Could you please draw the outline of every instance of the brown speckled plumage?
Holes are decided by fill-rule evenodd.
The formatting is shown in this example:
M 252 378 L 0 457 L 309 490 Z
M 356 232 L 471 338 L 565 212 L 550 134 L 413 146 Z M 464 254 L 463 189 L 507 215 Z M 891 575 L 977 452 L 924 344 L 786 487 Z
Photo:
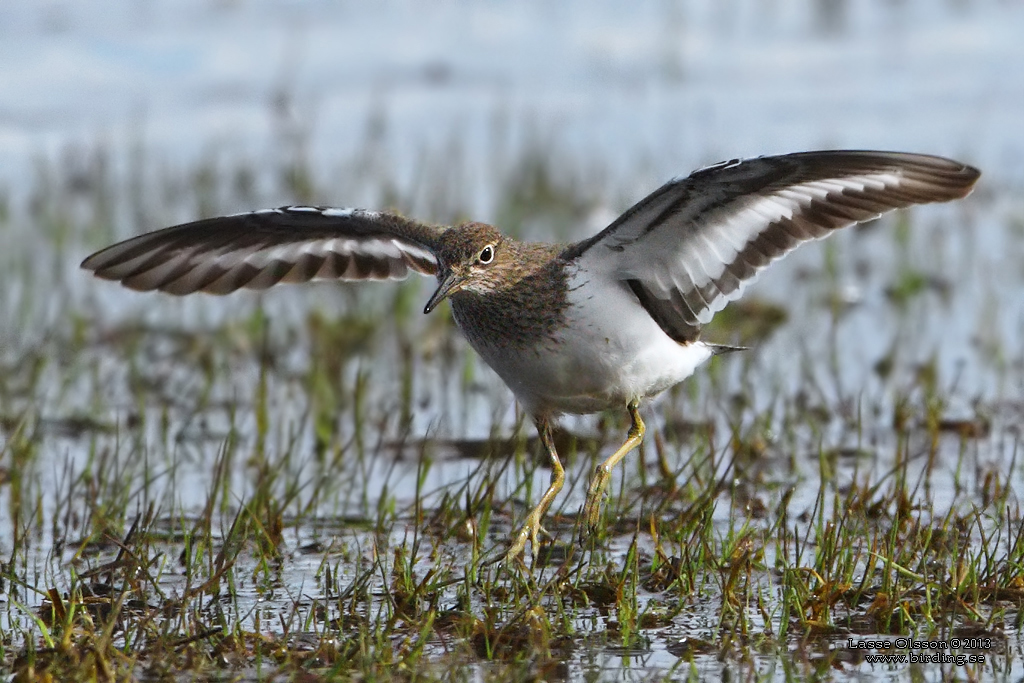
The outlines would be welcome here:
M 550 339 L 563 320 L 567 302 L 565 262 L 558 257 L 563 248 L 556 245 L 506 241 L 498 247 L 495 262 L 490 269 L 495 283 L 494 291 L 481 293 L 465 289 L 450 296 L 454 317 L 463 332 L 474 345 L 481 344 L 500 348 L 510 346 L 525 347 Z

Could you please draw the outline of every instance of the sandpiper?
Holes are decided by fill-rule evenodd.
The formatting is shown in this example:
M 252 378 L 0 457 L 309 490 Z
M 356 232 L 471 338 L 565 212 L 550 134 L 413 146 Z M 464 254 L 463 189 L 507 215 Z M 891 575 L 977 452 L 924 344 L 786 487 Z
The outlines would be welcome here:
M 646 429 L 639 413 L 639 403 L 686 379 L 702 363 L 725 348 L 698 340 L 700 329 L 766 266 L 804 242 L 901 207 L 967 196 L 981 173 L 971 166 L 936 156 L 875 151 L 820 151 L 724 162 L 672 180 L 633 206 L 601 232 L 575 244 L 524 243 L 505 236 L 492 226 L 475 222 L 448 227 L 429 225 L 390 213 L 351 209 L 293 206 L 202 220 L 152 232 L 115 244 L 86 258 L 81 267 L 136 290 L 159 290 L 180 296 L 200 291 L 215 294 L 316 280 L 402 279 L 411 271 L 436 276 L 439 284 L 423 309 L 427 314 L 448 298 L 457 325 L 480 356 L 502 378 L 534 421 L 553 468 L 550 484 L 506 552 L 508 562 L 519 558 L 529 540 L 536 558 L 541 519 L 564 483 L 564 472 L 552 439 L 551 420 L 562 413 L 586 414 L 624 405 L 632 421 L 625 443 L 596 468 L 581 515 L 587 529 L 595 527 L 612 468 L 641 443 Z

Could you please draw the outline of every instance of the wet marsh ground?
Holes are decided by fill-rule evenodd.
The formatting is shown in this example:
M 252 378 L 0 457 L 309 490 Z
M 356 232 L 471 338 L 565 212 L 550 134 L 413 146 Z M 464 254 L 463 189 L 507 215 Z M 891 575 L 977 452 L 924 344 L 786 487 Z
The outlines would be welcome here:
M 720 358 L 644 409 L 649 439 L 616 473 L 598 534 L 575 542 L 588 473 L 626 437 L 626 411 L 565 420 L 557 440 L 568 482 L 545 521 L 549 535 L 536 563 L 492 563 L 546 485 L 549 473 L 535 436 L 507 391 L 459 337 L 446 310 L 420 315 L 430 283 L 281 287 L 267 293 L 181 299 L 127 292 L 76 269 L 81 257 L 119 237 L 198 216 L 263 205 L 260 183 L 270 182 L 299 202 L 327 201 L 330 187 L 290 156 L 264 178 L 243 165 L 167 171 L 154 183 L 114 172 L 105 151 L 97 148 L 72 163 L 41 164 L 30 203 L 0 206 L 0 232 L 9 248 L 0 260 L 0 665 L 18 680 L 393 680 L 816 679 L 824 676 L 1018 679 L 1023 668 L 1024 529 L 1018 493 L 1024 471 L 1020 426 L 1024 420 L 1024 267 L 1024 205 L 1006 200 L 1012 189 L 984 184 L 964 203 L 909 211 L 800 250 L 718 317 L 705 337 L 751 348 Z M 638 197 L 533 147 L 499 168 L 495 222 L 513 234 L 577 239 Z M 380 204 L 440 222 L 466 217 L 457 182 L 427 159 L 411 184 L 380 174 L 373 180 Z M 850 641 L 959 641 L 960 664 L 872 664 Z M 905 646 L 882 653 L 926 653 Z

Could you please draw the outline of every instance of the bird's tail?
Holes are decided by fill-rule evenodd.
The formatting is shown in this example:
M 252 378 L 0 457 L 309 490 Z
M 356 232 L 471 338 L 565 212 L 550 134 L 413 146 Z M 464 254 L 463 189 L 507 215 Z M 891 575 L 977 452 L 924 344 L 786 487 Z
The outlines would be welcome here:
M 732 352 L 748 350 L 748 347 L 706 343 L 711 350 L 712 356 L 716 356 Z

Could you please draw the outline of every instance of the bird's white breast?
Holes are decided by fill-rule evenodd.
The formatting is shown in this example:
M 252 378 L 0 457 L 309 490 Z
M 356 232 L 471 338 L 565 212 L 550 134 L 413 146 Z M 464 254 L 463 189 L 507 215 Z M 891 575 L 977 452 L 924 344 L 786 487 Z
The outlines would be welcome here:
M 710 358 L 712 349 L 700 342 L 681 344 L 666 335 L 621 280 L 570 266 L 564 322 L 550 336 L 534 345 L 520 346 L 490 343 L 470 337 L 474 347 L 511 388 L 526 410 L 532 413 L 589 413 L 623 405 L 629 401 L 655 395 L 690 376 L 699 365 Z

